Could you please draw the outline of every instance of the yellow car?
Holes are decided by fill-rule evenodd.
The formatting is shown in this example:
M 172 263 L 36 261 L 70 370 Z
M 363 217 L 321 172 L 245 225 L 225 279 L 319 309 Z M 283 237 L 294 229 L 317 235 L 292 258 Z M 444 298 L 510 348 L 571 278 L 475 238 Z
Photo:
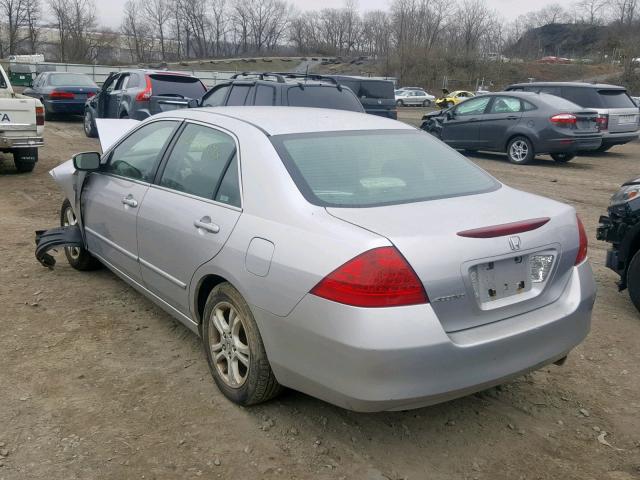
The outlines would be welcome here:
M 435 104 L 442 109 L 448 108 L 453 106 L 467 99 L 475 96 L 475 94 L 471 92 L 467 91 L 458 91 L 450 92 L 446 89 L 442 89 L 443 94 L 441 98 L 436 99 Z

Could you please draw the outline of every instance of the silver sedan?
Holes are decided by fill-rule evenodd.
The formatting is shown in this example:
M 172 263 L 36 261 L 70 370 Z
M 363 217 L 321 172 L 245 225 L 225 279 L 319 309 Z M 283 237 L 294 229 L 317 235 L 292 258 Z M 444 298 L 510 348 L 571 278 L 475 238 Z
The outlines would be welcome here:
M 430 135 L 400 122 L 357 113 L 320 109 L 257 107 L 230 107 L 165 112 L 140 123 L 102 153 L 82 153 L 51 172 L 66 194 L 61 214 L 63 227 L 39 234 L 38 257 L 50 267 L 53 259 L 43 252 L 55 245 L 64 246 L 70 266 L 82 271 L 104 265 L 202 337 L 206 358 L 216 384 L 229 399 L 245 406 L 274 398 L 284 385 L 349 409 L 371 411 L 415 408 L 469 394 L 554 362 L 559 364 L 588 334 L 596 288 L 587 256 L 586 235 L 573 207 L 507 187 Z

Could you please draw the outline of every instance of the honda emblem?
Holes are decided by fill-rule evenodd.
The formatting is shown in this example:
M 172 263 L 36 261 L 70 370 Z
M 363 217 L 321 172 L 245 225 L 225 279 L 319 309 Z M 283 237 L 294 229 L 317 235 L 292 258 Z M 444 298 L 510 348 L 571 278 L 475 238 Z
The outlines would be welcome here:
M 509 240 L 509 244 L 512 251 L 516 251 L 520 250 L 521 246 L 521 240 L 519 236 L 512 236 Z

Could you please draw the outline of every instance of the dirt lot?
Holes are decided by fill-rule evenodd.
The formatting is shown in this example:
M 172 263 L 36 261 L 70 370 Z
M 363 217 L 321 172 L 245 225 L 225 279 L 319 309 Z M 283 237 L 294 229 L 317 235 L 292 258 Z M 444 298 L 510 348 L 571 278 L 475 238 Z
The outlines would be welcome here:
M 640 318 L 625 293 L 617 293 L 613 276 L 603 265 L 606 245 L 595 241 L 595 226 L 614 189 L 639 169 L 640 143 L 621 147 L 606 155 L 579 158 L 564 166 L 545 159 L 524 167 L 511 166 L 500 155 L 479 155 L 473 160 L 509 185 L 574 204 L 590 233 L 590 255 L 599 287 L 591 334 L 562 367 L 552 366 L 498 388 L 441 405 L 414 411 L 376 414 L 355 414 L 292 391 L 275 401 L 249 409 L 233 406 L 219 393 L 210 378 L 198 339 L 106 270 L 84 274 L 71 269 L 59 254 L 59 264 L 53 272 L 42 268 L 34 258 L 33 231 L 57 224 L 62 196 L 46 172 L 75 152 L 95 149 L 98 143 L 85 138 L 79 122 L 67 120 L 47 124 L 45 146 L 34 174 L 16 175 L 9 156 L 0 167 L 0 299 L 2 303 L 0 347 L 0 457 L 0 479 L 187 479 L 194 478 L 493 479 L 640 479 Z M 420 110 L 402 110 L 402 118 L 416 121 Z

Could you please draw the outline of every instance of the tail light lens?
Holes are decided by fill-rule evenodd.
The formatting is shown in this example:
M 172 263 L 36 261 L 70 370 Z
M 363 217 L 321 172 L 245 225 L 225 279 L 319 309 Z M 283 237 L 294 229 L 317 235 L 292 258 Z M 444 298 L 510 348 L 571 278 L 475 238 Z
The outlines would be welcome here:
M 550 121 L 554 124 L 558 126 L 566 126 L 575 125 L 577 122 L 577 118 L 574 114 L 563 113 L 561 114 L 557 114 L 550 118 Z
M 147 75 L 146 77 L 145 75 L 146 83 L 146 89 L 140 92 L 136 95 L 136 101 L 141 102 L 145 102 L 149 101 L 152 96 L 152 89 L 151 78 Z
M 36 125 L 39 126 L 43 126 L 45 123 L 45 117 L 44 119 L 45 114 L 44 107 L 40 106 L 36 106 L 35 108 L 36 118 Z
M 383 247 L 370 250 L 352 259 L 335 270 L 317 284 L 310 293 L 323 298 L 340 303 L 358 307 L 371 308 L 403 306 L 428 303 L 428 298 L 422 284 L 414 271 L 397 249 L 393 247 Z
M 88 92 L 87 94 L 87 98 L 91 98 L 95 96 L 97 94 L 94 92 Z
M 54 90 L 50 93 L 49 98 L 53 100 L 69 99 L 73 99 L 75 98 L 75 94 L 70 92 Z
M 580 218 L 576 215 L 579 237 L 579 247 L 575 262 L 575 265 L 579 265 L 581 263 L 586 260 L 587 256 L 588 248 L 588 242 L 586 232 L 583 224 Z
M 609 119 L 609 115 L 605 114 L 599 114 L 596 120 L 597 125 L 599 130 L 602 131 L 608 130 Z

